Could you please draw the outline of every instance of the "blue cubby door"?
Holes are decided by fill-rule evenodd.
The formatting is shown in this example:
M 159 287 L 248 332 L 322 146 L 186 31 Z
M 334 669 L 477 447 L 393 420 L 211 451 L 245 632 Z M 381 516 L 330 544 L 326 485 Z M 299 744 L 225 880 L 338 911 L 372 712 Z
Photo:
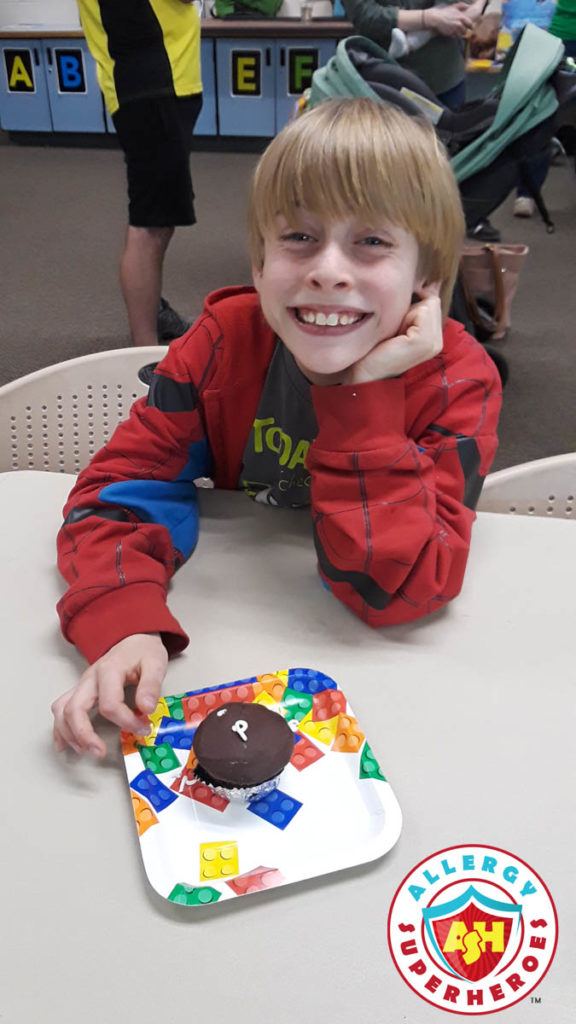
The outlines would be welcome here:
M 273 39 L 243 39 L 216 40 L 216 60 L 218 92 L 219 134 L 223 136 L 255 136 L 272 137 L 276 130 L 276 102 L 275 98 L 276 84 L 276 44 Z
M 51 115 L 43 59 L 42 46 L 40 41 L 11 39 L 0 44 L 1 69 L 0 92 L 0 124 L 3 129 L 17 131 L 52 131 Z
M 53 131 L 70 132 L 105 132 L 105 120 L 102 95 L 97 80 L 95 63 L 83 39 L 45 39 L 42 44 L 52 119 Z
M 298 100 L 304 90 L 310 86 L 313 72 L 319 67 L 323 66 L 333 56 L 336 46 L 336 40 L 321 40 L 307 39 L 300 42 L 289 40 L 276 40 L 277 55 L 276 60 L 277 73 L 276 96 L 276 132 L 280 131 L 290 120 Z
M 215 65 L 214 42 L 210 39 L 201 40 L 201 60 L 203 95 L 203 102 L 201 112 L 195 127 L 195 135 L 208 135 L 212 136 L 217 134 L 216 95 L 216 80 Z
M 113 121 L 104 102 L 104 98 L 102 96 L 102 100 L 104 104 L 104 109 L 106 129 L 107 133 L 116 134 L 115 126 Z

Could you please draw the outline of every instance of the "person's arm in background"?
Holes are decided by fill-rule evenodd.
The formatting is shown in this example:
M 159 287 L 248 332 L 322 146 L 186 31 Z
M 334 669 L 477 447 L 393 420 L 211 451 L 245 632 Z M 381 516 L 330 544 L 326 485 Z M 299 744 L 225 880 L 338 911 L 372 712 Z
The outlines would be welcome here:
M 393 28 L 398 28 L 407 34 L 424 30 L 429 30 L 439 35 L 461 37 L 471 30 L 480 15 L 485 0 L 477 0 L 471 5 L 461 2 L 450 4 L 445 7 L 428 7 L 413 9 L 384 5 L 375 0 L 342 0 L 346 15 L 353 24 L 357 32 L 371 39 L 386 49 L 389 47 Z

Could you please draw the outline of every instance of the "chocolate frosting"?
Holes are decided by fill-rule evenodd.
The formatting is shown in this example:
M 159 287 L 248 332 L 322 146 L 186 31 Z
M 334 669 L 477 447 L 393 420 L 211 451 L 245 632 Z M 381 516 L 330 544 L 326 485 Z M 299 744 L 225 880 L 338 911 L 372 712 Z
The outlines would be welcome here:
M 257 703 L 231 702 L 211 711 L 198 727 L 193 738 L 193 749 L 198 761 L 199 774 L 207 774 L 213 782 L 231 786 L 252 786 L 265 782 L 280 773 L 291 757 L 294 747 L 294 734 L 281 715 Z

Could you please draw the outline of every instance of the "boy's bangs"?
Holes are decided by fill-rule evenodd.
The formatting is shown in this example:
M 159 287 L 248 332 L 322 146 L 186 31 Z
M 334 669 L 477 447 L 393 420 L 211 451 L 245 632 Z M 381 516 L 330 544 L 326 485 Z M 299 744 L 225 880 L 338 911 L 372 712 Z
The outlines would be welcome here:
M 262 210 L 264 225 L 270 224 L 279 213 L 289 221 L 293 219 L 295 209 L 302 208 L 329 222 L 354 217 L 371 227 L 384 222 L 410 229 L 413 220 L 414 194 L 414 182 L 407 182 L 405 175 L 398 173 L 398 160 L 387 152 L 377 155 L 374 144 L 368 140 L 347 140 L 344 146 L 338 146 L 338 132 L 317 141 L 312 137 L 296 140 L 295 153 L 286 152 L 271 181 L 266 211 Z M 387 188 L 381 187 L 384 180 Z

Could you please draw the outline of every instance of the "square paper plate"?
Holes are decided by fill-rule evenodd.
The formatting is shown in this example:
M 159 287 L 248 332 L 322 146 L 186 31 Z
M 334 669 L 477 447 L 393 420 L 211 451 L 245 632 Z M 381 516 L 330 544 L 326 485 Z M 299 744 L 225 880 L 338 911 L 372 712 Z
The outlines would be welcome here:
M 312 669 L 294 668 L 161 699 L 151 718 L 151 734 L 144 738 L 123 733 L 123 750 L 144 865 L 150 884 L 165 899 L 188 906 L 204 905 L 326 874 L 379 858 L 397 842 L 402 822 L 400 807 L 345 696 L 330 677 Z M 281 775 L 278 790 L 248 803 L 228 802 L 193 777 L 193 738 L 196 727 L 211 710 L 231 701 L 260 702 L 282 714 L 293 729 L 296 741 L 293 756 Z

